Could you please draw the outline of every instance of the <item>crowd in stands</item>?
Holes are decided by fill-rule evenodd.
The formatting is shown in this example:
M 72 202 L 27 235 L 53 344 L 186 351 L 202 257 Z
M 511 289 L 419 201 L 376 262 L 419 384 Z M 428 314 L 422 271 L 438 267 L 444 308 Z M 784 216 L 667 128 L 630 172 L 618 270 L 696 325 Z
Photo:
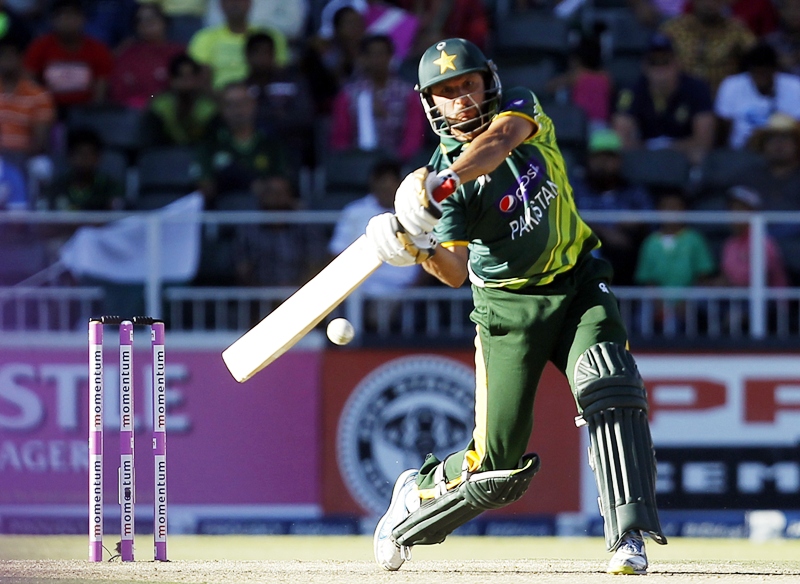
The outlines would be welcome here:
M 271 225 L 223 230 L 210 247 L 230 253 L 229 271 L 201 283 L 252 285 L 297 285 L 359 233 L 369 216 L 390 207 L 389 191 L 404 173 L 426 162 L 435 142 L 414 89 L 417 62 L 423 50 L 438 39 L 459 35 L 474 42 L 498 63 L 500 76 L 531 87 L 554 122 L 574 187 L 576 204 L 582 210 L 800 210 L 800 0 L 361 0 L 0 0 L 0 209 L 69 210 L 141 210 L 154 208 L 196 189 L 203 194 L 207 209 L 291 210 L 347 207 L 329 245 L 330 231 Z M 592 225 L 604 243 L 601 253 L 614 264 L 617 283 L 662 286 L 748 283 L 748 233 L 740 224 L 723 233 L 693 225 L 600 223 Z M 770 287 L 800 284 L 800 243 L 800 227 L 774 225 L 767 243 Z M 335 194 L 332 177 L 351 153 L 363 153 L 362 183 Z M 511 22 L 552 22 L 535 34 L 512 34 Z M 560 44 L 543 38 L 549 30 L 570 40 Z

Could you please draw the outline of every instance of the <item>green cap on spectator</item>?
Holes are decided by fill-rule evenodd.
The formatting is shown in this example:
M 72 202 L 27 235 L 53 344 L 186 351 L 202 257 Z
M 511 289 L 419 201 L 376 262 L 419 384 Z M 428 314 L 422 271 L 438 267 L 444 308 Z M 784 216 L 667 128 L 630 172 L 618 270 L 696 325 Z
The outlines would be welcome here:
M 618 152 L 622 150 L 622 143 L 618 134 L 614 131 L 610 129 L 600 129 L 593 132 L 589 139 L 588 149 L 590 153 L 601 152 Z

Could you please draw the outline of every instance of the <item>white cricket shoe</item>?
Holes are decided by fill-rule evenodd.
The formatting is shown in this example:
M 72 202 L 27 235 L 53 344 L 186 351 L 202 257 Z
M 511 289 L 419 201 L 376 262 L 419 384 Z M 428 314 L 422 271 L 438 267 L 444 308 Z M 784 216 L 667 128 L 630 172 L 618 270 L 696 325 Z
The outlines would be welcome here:
M 642 575 L 647 573 L 648 562 L 645 550 L 645 544 L 640 531 L 629 531 L 623 536 L 619 545 L 608 566 L 607 573 L 611 574 L 630 575 Z
M 419 498 L 416 487 L 415 480 L 418 473 L 417 469 L 410 469 L 403 472 L 398 478 L 394 486 L 391 501 L 387 510 L 376 526 L 373 540 L 375 561 L 387 571 L 397 571 L 406 560 L 411 558 L 410 547 L 398 545 L 392 537 L 392 530 L 398 525 L 413 511 L 419 508 Z

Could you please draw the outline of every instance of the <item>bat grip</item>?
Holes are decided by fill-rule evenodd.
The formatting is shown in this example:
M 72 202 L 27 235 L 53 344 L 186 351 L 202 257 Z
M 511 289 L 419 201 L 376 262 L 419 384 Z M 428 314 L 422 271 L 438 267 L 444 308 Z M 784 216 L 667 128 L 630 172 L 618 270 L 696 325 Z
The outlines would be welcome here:
M 432 194 L 434 200 L 439 204 L 456 190 L 456 182 L 452 179 L 446 179 L 440 186 L 435 189 Z

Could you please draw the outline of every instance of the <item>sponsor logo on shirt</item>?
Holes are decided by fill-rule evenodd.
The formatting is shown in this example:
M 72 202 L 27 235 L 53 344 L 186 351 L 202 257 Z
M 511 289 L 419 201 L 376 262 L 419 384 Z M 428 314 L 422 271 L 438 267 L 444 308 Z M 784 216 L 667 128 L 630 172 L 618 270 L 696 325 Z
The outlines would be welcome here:
M 528 194 L 531 189 L 531 185 L 542 173 L 538 160 L 531 158 L 526 164 L 516 182 L 516 186 L 511 188 L 500 197 L 497 203 L 498 210 L 503 214 L 508 214 L 514 212 L 520 204 L 524 204 L 528 199 Z

